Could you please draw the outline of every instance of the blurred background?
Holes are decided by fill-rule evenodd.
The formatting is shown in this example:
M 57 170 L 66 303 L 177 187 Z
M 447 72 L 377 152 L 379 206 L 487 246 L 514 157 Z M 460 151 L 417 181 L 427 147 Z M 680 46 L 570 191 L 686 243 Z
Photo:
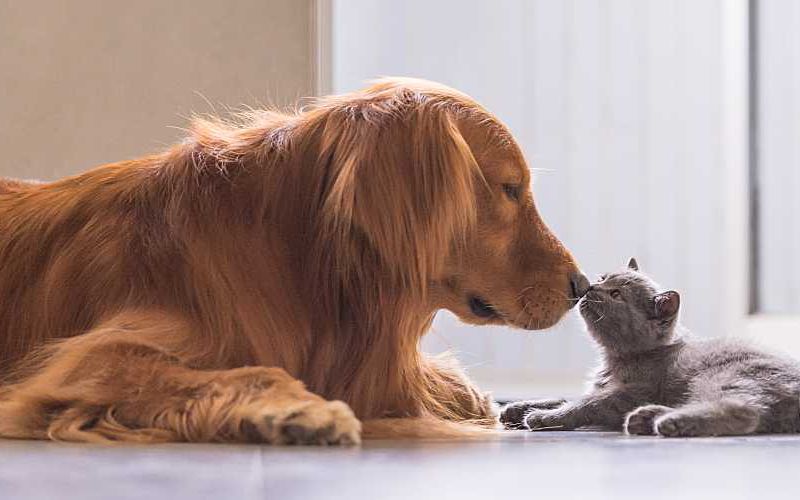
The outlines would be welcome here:
M 508 125 L 520 143 L 533 170 L 533 189 L 542 215 L 592 276 L 622 266 L 631 255 L 663 285 L 683 293 L 683 321 L 699 336 L 742 335 L 800 356 L 800 103 L 800 2 L 789 0 L 413 0 L 390 2 L 370 0 L 183 0 L 116 3 L 93 0 L 0 0 L 0 176 L 53 179 L 102 163 L 147 154 L 179 139 L 191 111 L 223 113 L 242 106 L 289 105 L 306 96 L 359 89 L 369 79 L 390 74 L 435 79 L 472 95 Z M 430 352 L 453 350 L 477 380 L 501 398 L 578 393 L 595 354 L 575 314 L 548 332 L 530 333 L 499 328 L 472 328 L 442 311 L 423 347 Z

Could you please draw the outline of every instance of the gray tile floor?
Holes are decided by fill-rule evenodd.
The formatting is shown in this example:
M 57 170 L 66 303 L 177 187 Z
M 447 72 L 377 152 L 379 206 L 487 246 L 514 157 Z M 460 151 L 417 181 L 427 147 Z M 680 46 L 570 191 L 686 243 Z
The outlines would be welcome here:
M 530 433 L 519 431 L 506 433 L 496 441 L 465 443 L 408 442 L 370 442 L 359 448 L 290 448 L 222 445 L 96 446 L 0 440 L 0 499 L 90 499 L 137 498 L 175 500 L 213 498 L 314 499 L 461 499 L 526 498 L 613 499 L 641 498 L 763 499 L 800 497 L 800 436 L 771 436 L 674 440 L 593 432 L 564 432 Z

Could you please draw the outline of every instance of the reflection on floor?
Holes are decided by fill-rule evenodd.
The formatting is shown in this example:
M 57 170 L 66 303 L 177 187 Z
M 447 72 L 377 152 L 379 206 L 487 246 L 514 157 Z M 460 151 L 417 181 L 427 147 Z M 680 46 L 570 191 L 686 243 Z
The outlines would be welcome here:
M 800 470 L 800 436 L 766 436 L 735 438 L 671 439 L 626 436 L 597 432 L 560 432 L 532 433 L 518 431 L 505 433 L 496 441 L 465 443 L 410 442 L 370 442 L 359 448 L 292 448 L 218 445 L 96 446 L 0 440 L 0 499 L 89 499 L 132 498 L 183 500 L 243 498 L 276 499 L 439 499 L 586 499 L 595 498 L 651 500 L 696 498 L 711 499 L 798 498 L 797 475 Z

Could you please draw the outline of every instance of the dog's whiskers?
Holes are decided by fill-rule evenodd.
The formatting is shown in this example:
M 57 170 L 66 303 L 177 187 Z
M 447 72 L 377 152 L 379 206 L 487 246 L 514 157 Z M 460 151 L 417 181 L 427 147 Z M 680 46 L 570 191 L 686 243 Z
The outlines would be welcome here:
M 536 285 L 532 285 L 524 288 L 519 292 L 519 295 L 518 295 L 516 300 L 519 301 L 523 299 L 526 292 L 534 288 L 535 286 Z
M 568 295 L 564 292 L 564 291 L 553 288 L 549 288 L 549 291 L 553 292 L 558 295 L 559 295 L 568 300 L 573 301 L 575 300 L 575 298 Z
M 513 322 L 515 325 L 518 324 L 519 319 L 520 317 L 523 313 L 527 314 L 527 303 L 525 303 L 522 308 L 517 314 L 515 317 Z

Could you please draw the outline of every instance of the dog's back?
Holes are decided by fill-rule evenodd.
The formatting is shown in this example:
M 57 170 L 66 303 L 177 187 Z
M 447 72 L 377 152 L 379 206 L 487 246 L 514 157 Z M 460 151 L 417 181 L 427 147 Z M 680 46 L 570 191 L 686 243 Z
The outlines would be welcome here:
M 21 191 L 31 186 L 37 185 L 42 183 L 40 181 L 30 180 L 23 180 L 7 178 L 0 178 L 0 195 L 13 193 Z

